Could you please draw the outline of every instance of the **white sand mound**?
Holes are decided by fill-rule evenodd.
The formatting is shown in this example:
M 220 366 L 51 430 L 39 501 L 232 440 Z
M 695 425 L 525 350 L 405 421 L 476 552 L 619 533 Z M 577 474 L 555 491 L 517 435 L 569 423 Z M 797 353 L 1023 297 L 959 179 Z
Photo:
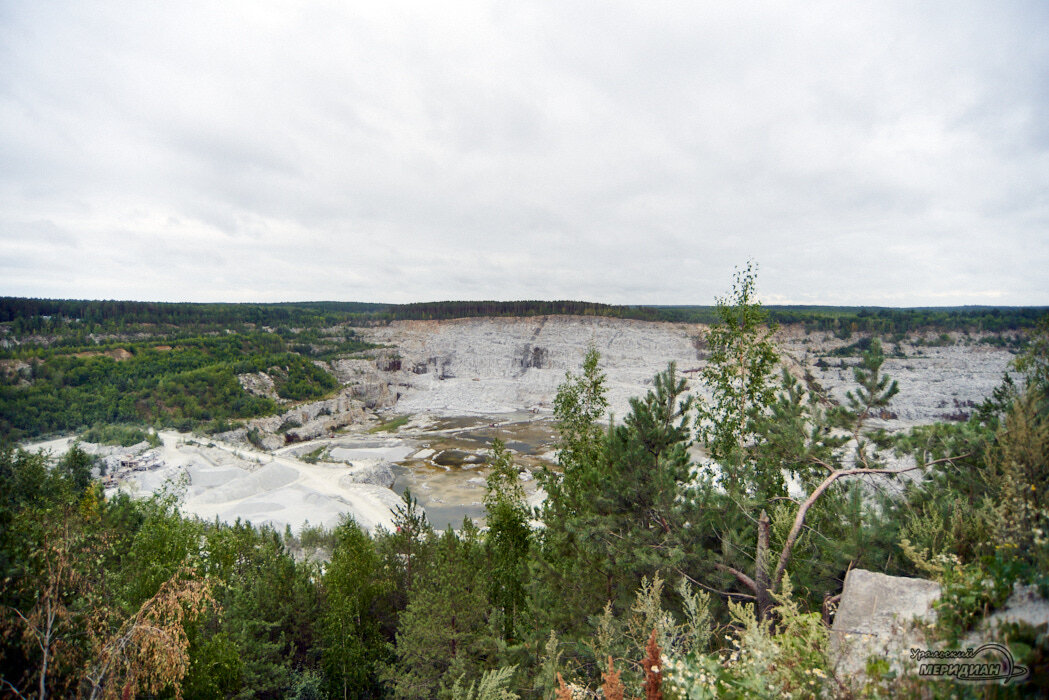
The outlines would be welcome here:
M 351 517 L 363 527 L 372 530 L 379 526 L 392 528 L 392 514 L 389 506 L 399 504 L 398 496 L 388 489 L 369 485 L 357 485 L 352 489 L 346 489 L 340 494 L 325 494 L 297 483 L 256 498 L 251 498 L 218 510 L 215 514 L 222 520 L 230 522 L 240 519 L 258 526 L 269 525 L 279 530 L 289 526 L 293 532 L 299 532 L 306 524 L 334 529 L 344 518 Z M 195 512 L 207 518 L 207 509 L 197 508 Z
M 180 466 L 169 466 L 164 468 L 152 471 L 136 472 L 130 480 L 136 485 L 132 488 L 139 493 L 154 493 L 171 484 L 177 484 L 185 475 L 185 469 Z
M 299 478 L 299 472 L 292 468 L 280 463 L 274 462 L 264 466 L 257 471 L 238 476 L 202 494 L 196 499 L 198 503 L 207 504 L 214 504 L 249 498 L 279 489 L 292 483 Z
M 222 486 L 245 475 L 245 470 L 233 467 L 222 467 L 212 468 L 195 465 L 189 465 L 186 469 L 189 479 L 189 487 L 187 493 L 189 497 L 198 496 L 213 488 Z

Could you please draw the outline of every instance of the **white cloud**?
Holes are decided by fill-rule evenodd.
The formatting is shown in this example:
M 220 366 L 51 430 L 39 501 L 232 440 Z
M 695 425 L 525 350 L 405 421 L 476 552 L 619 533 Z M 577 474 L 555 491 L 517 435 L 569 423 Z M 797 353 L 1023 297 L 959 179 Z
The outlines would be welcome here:
M 0 294 L 155 299 L 229 300 L 334 299 L 405 301 L 456 298 L 579 298 L 612 303 L 709 303 L 728 286 L 732 267 L 752 258 L 762 263 L 761 288 L 771 298 L 806 302 L 911 305 L 947 303 L 1045 304 L 1049 298 L 1049 127 L 1049 12 L 1040 2 L 851 4 L 539 3 L 94 3 L 10 4 L 0 10 L 0 262 L 4 270 Z

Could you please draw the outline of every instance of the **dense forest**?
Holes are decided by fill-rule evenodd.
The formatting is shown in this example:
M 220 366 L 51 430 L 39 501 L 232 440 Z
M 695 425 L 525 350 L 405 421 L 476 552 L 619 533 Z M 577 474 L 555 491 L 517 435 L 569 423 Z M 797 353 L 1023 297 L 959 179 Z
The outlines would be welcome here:
M 173 427 L 184 430 L 201 427 L 210 433 L 229 429 L 232 421 L 275 413 L 278 407 L 273 399 L 248 394 L 237 380 L 239 374 L 264 372 L 273 380 L 277 398 L 292 401 L 319 398 L 339 388 L 335 377 L 311 360 L 353 353 L 371 346 L 356 339 L 351 332 L 320 338 L 315 331 L 282 334 L 251 331 L 243 333 L 185 337 L 94 346 L 20 348 L 0 373 L 0 436 L 12 439 L 80 430 L 98 423 L 133 423 Z
M 92 335 L 134 331 L 146 334 L 196 333 L 262 327 L 324 328 L 339 324 L 368 325 L 396 320 L 440 320 L 486 316 L 523 317 L 545 315 L 599 316 L 654 321 L 709 323 L 717 321 L 717 306 L 621 306 L 579 301 L 445 301 L 394 305 L 347 302 L 312 302 L 269 304 L 212 304 L 102 301 L 50 300 L 0 297 L 0 329 L 5 327 L 18 339 L 28 335 L 55 336 L 66 344 Z M 768 306 L 769 321 L 781 324 L 802 324 L 806 329 L 846 333 L 899 334 L 926 330 L 945 331 L 997 332 L 1032 328 L 1046 309 L 1033 307 L 951 307 L 907 308 L 806 306 Z
M 558 467 L 540 475 L 548 498 L 534 511 L 525 502 L 512 452 L 495 443 L 485 498 L 486 526 L 436 532 L 408 493 L 390 531 L 367 532 L 350 520 L 331 531 L 308 529 L 298 534 L 182 517 L 176 490 L 142 500 L 106 496 L 91 476 L 91 457 L 76 448 L 57 461 L 8 446 L 0 450 L 0 686 L 12 697 L 350 698 L 793 697 L 1024 697 L 1049 693 L 1049 644 L 1045 630 L 1013 625 L 1003 638 L 1032 675 L 1025 683 L 991 687 L 927 681 L 872 659 L 865 680 L 839 676 L 831 663 L 824 605 L 839 592 L 850 567 L 938 579 L 944 589 L 933 634 L 950 645 L 1002 603 L 1018 581 L 1049 591 L 1049 402 L 1049 319 L 1010 321 L 1034 328 L 1009 377 L 968 422 L 923 427 L 893 437 L 868 428 L 868 418 L 890 405 L 899 388 L 883 374 L 880 342 L 866 344 L 847 403 L 835 405 L 779 370 L 766 310 L 752 301 L 753 276 L 741 272 L 732 295 L 715 306 L 709 360 L 701 378 L 713 397 L 703 403 L 688 395 L 673 365 L 654 378 L 648 395 L 632 400 L 629 414 L 607 426 L 604 373 L 593 349 L 557 392 Z M 287 340 L 278 334 L 207 336 L 184 343 L 185 356 L 135 345 L 145 365 L 91 358 L 91 369 L 144 404 L 173 405 L 174 396 L 135 383 L 136 372 L 167 365 L 178 378 L 260 354 L 293 374 Z M 910 454 L 926 479 L 900 483 L 886 460 L 893 450 Z M 711 462 L 693 463 L 689 449 L 698 441 Z M 88 369 L 58 365 L 65 376 Z M 223 405 L 220 381 L 213 405 Z

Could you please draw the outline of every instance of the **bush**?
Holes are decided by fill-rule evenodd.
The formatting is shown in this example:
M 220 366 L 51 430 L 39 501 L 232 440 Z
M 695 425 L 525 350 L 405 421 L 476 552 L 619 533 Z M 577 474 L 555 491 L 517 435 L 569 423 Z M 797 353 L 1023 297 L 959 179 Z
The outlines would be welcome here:
M 96 425 L 83 433 L 81 437 L 85 442 L 108 445 L 117 445 L 128 447 L 145 441 L 154 446 L 159 445 L 159 437 L 139 427 L 126 425 Z
M 819 696 L 831 677 L 827 655 L 828 634 L 819 613 L 802 613 L 798 604 L 792 600 L 789 579 L 784 578 L 782 595 L 777 595 L 773 618 L 778 620 L 778 625 L 757 619 L 753 605 L 729 603 L 729 607 L 735 630 L 724 639 L 731 645 L 720 653 L 708 654 L 694 653 L 682 658 L 666 659 L 664 690 L 667 698 L 686 698 L 690 700 L 703 698 L 812 697 Z
M 393 432 L 408 423 L 411 418 L 411 415 L 406 415 L 402 416 L 399 416 L 384 422 L 377 426 L 374 426 L 368 430 L 369 433 L 388 432 Z
M 301 422 L 293 418 L 289 418 L 282 422 L 278 428 L 276 432 L 280 434 L 284 434 L 289 430 L 293 428 L 297 428 L 302 426 Z
M 265 449 L 262 440 L 260 430 L 256 427 L 252 427 L 247 432 L 246 437 L 249 443 L 259 449 Z

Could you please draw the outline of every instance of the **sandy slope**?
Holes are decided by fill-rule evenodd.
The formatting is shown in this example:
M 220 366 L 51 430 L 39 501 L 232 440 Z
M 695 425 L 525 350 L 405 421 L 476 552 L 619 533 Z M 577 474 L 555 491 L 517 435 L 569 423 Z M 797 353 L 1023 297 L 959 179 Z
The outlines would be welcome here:
M 132 472 L 120 488 L 138 494 L 152 493 L 171 483 L 182 492 L 182 510 L 187 514 L 230 522 L 240 519 L 257 525 L 268 524 L 282 531 L 287 526 L 297 533 L 306 523 L 332 527 L 347 515 L 368 529 L 392 526 L 392 509 L 401 503 L 399 497 L 390 489 L 369 484 L 357 484 L 343 478 L 355 469 L 344 465 L 307 464 L 291 457 L 250 451 L 222 442 L 169 431 L 161 431 L 162 446 L 139 455 L 148 458 L 154 454 L 163 467 L 157 469 Z M 370 460 L 356 460 L 354 467 L 363 466 Z

